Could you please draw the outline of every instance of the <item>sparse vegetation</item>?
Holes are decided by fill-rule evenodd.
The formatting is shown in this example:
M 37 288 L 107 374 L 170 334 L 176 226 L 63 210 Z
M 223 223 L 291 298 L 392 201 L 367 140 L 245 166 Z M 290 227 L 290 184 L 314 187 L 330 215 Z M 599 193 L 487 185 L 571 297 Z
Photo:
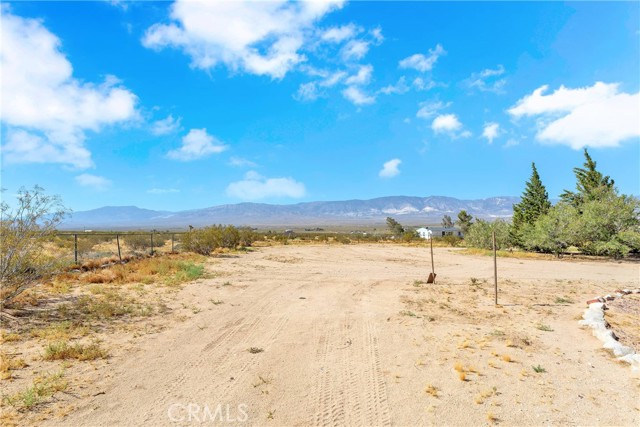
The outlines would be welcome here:
M 264 352 L 264 350 L 263 348 L 255 347 L 250 347 L 247 351 L 252 354 L 255 354 L 259 353 Z
M 47 374 L 37 377 L 31 386 L 22 391 L 10 396 L 3 396 L 3 403 L 7 404 L 21 411 L 27 410 L 31 410 L 52 396 L 57 392 L 66 390 L 68 383 L 64 378 L 63 371 L 53 374 Z
M 80 361 L 100 359 L 108 358 L 108 353 L 96 343 L 85 345 L 78 343 L 70 346 L 67 342 L 61 341 L 49 344 L 45 348 L 45 352 L 43 356 L 43 360 L 58 360 L 75 359 Z
M 539 330 L 547 332 L 551 332 L 554 330 L 548 325 L 546 325 L 541 323 L 541 324 L 536 325 L 536 328 Z
M 546 371 L 546 369 L 540 365 L 536 365 L 538 366 L 532 366 L 532 369 L 537 373 L 545 373 Z

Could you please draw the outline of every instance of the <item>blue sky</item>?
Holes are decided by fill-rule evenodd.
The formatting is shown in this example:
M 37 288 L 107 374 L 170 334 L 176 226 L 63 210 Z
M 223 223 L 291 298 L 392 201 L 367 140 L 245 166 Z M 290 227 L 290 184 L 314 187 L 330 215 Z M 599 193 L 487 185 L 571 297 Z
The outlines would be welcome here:
M 552 198 L 575 185 L 571 168 L 583 164 L 582 148 L 587 147 L 603 172 L 612 176 L 622 193 L 640 195 L 640 8 L 637 2 L 604 3 L 440 2 L 334 2 L 312 3 L 272 2 L 156 2 L 2 2 L 2 185 L 7 199 L 21 186 L 41 185 L 75 211 L 110 205 L 134 205 L 151 209 L 182 210 L 236 202 L 292 203 L 316 200 L 364 199 L 392 195 L 446 195 L 462 199 L 521 194 L 534 160 Z

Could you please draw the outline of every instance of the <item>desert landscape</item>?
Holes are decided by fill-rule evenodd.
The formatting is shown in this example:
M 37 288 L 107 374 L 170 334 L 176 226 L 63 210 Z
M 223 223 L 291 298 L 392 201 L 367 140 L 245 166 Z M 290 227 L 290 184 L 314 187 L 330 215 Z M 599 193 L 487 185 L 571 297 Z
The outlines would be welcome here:
M 579 323 L 588 299 L 622 288 L 637 288 L 639 268 L 634 262 L 498 257 L 499 305 L 494 305 L 492 257 L 466 254 L 463 248 L 435 248 L 436 284 L 425 283 L 430 268 L 428 247 L 391 244 L 291 244 L 256 247 L 245 253 L 230 252 L 203 259 L 207 276 L 179 287 L 148 284 L 158 292 L 137 293 L 157 305 L 161 299 L 167 310 L 115 327 L 97 331 L 100 347 L 109 350 L 109 356 L 88 361 L 44 360 L 41 346 L 33 346 L 33 340 L 11 340 L 2 344 L 5 352 L 22 356 L 28 366 L 15 372 L 15 380 L 3 382 L 3 394 L 12 395 L 38 374 L 65 369 L 66 385 L 36 411 L 16 412 L 4 402 L 4 422 L 67 426 L 220 425 L 328 426 L 333 425 L 637 425 L 640 421 L 640 374 L 602 348 L 602 343 Z M 638 313 L 613 310 L 626 345 L 638 346 Z M 133 285 L 111 284 L 100 286 L 126 288 Z

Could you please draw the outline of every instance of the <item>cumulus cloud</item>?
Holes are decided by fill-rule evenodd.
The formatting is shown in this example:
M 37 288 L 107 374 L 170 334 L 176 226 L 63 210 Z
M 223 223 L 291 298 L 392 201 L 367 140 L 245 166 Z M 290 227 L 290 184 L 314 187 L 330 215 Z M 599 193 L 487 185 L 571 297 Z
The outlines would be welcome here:
M 61 41 L 38 20 L 13 15 L 7 8 L 3 8 L 0 17 L 1 39 L 0 54 L 2 114 L 1 119 L 6 128 L 2 149 L 4 162 L 12 163 L 62 163 L 81 169 L 92 167 L 91 153 L 85 146 L 86 132 L 98 132 L 105 126 L 132 121 L 140 117 L 136 109 L 137 98 L 131 91 L 125 88 L 117 78 L 109 75 L 103 82 L 96 84 L 81 81 L 73 77 L 73 67 L 61 50 Z
M 412 55 L 404 59 L 399 62 L 399 67 L 405 69 L 414 69 L 423 72 L 430 71 L 440 57 L 446 53 L 443 47 L 439 44 L 433 49 L 429 49 L 428 56 L 420 53 Z
M 484 124 L 482 136 L 486 139 L 488 140 L 489 144 L 492 144 L 495 138 L 497 138 L 500 133 L 500 127 L 498 123 L 493 122 L 489 122 Z
M 254 171 L 250 171 L 245 175 L 244 180 L 231 183 L 227 187 L 226 191 L 229 196 L 244 200 L 257 200 L 271 198 L 302 198 L 306 193 L 305 185 L 289 177 L 285 178 L 266 178 Z
M 389 178 L 397 176 L 400 173 L 399 166 L 402 163 L 400 159 L 394 158 L 384 163 L 382 168 L 379 172 L 379 176 L 385 178 Z
M 501 77 L 505 72 L 503 65 L 498 65 L 496 69 L 486 69 L 476 73 L 472 73 L 472 75 L 463 82 L 469 89 L 474 89 L 485 92 L 504 93 L 504 87 L 506 84 L 506 79 Z
M 207 70 L 221 63 L 233 70 L 242 70 L 252 74 L 265 75 L 275 78 L 282 78 L 293 68 L 307 59 L 301 50 L 308 42 L 316 23 L 329 13 L 342 6 L 343 0 L 315 2 L 300 2 L 278 1 L 261 2 L 245 1 L 199 1 L 179 0 L 172 4 L 170 13 L 171 23 L 156 23 L 146 31 L 142 41 L 144 46 L 158 50 L 169 47 L 180 49 L 191 58 L 192 67 Z M 335 31 L 332 37 L 340 37 L 339 31 Z
M 182 138 L 182 143 L 179 149 L 168 151 L 167 157 L 174 160 L 185 161 L 190 161 L 206 157 L 226 150 L 228 147 L 213 136 L 208 134 L 206 129 L 191 129 L 187 135 Z
M 433 121 L 431 126 L 433 131 L 436 133 L 452 133 L 456 132 L 462 128 L 462 125 L 458 118 L 455 114 L 444 114 L 436 117 Z
M 343 96 L 348 100 L 354 104 L 359 106 L 364 105 L 373 104 L 375 101 L 375 97 L 368 95 L 359 88 L 355 86 L 350 86 L 343 90 Z
M 155 135 L 160 136 L 169 134 L 180 130 L 180 126 L 181 118 L 175 119 L 170 115 L 163 119 L 156 121 L 151 124 L 151 132 Z
M 429 119 L 433 117 L 441 110 L 450 106 L 451 102 L 445 104 L 440 101 L 435 102 L 423 102 L 419 104 L 419 109 L 416 114 L 416 117 L 423 119 Z
M 81 174 L 75 177 L 75 181 L 80 185 L 84 187 L 88 187 L 94 190 L 99 191 L 104 191 L 110 187 L 112 183 L 111 181 L 104 177 L 85 173 L 86 174 Z
M 514 117 L 536 117 L 538 130 L 535 139 L 544 143 L 567 145 L 574 149 L 580 149 L 587 146 L 594 147 L 615 147 L 624 141 L 640 137 L 640 92 L 634 94 L 630 93 L 620 92 L 618 83 L 610 83 L 596 82 L 593 86 L 573 89 L 562 86 L 550 94 L 545 94 L 550 87 L 545 85 L 533 91 L 533 93 L 522 98 L 507 112 Z

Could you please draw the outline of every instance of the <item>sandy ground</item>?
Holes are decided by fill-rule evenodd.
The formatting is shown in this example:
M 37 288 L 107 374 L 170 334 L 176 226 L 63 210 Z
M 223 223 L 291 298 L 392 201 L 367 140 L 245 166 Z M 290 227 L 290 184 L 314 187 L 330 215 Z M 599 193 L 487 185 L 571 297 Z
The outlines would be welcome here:
M 436 285 L 422 284 L 429 272 L 427 249 L 391 245 L 292 245 L 260 248 L 248 254 L 213 260 L 208 267 L 219 276 L 185 286 L 177 297 L 182 304 L 198 308 L 186 321 L 176 322 L 159 333 L 139 337 L 127 350 L 114 355 L 107 364 L 93 372 L 87 394 L 73 403 L 77 409 L 63 419 L 49 419 L 45 425 L 85 426 L 246 425 L 300 426 L 387 425 L 640 425 L 640 375 L 608 354 L 590 331 L 577 325 L 588 298 L 640 285 L 639 265 L 630 263 L 551 261 L 499 258 L 500 308 L 493 305 L 492 258 L 457 254 L 455 249 L 435 250 L 438 278 Z M 253 353 L 247 350 L 253 347 L 264 351 Z M 545 369 L 537 374 L 532 366 Z

